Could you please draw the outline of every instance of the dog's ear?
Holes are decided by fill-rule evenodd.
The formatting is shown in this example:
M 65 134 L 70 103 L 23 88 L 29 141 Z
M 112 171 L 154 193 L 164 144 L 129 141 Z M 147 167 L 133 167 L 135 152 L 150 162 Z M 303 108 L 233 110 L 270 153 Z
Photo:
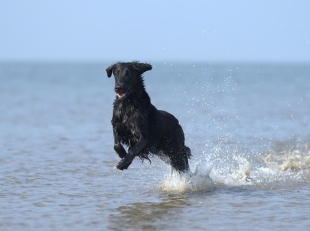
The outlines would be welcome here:
M 109 78 L 110 78 L 114 69 L 116 64 L 114 64 L 110 66 L 106 69 L 107 75 Z
M 134 69 L 136 69 L 140 74 L 144 74 L 143 73 L 152 69 L 152 66 L 150 64 L 146 63 L 140 63 L 136 61 L 135 61 L 133 62 L 132 62 Z

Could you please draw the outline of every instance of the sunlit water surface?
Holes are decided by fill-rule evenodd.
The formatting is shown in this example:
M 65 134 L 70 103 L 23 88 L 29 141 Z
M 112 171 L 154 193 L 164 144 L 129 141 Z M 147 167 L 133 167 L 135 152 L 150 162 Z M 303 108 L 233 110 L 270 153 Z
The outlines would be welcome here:
M 119 171 L 114 166 L 119 160 L 113 149 L 113 141 L 111 125 L 112 105 L 115 95 L 113 91 L 114 80 L 106 77 L 105 69 L 110 63 L 54 63 L 50 64 L 36 63 L 1 63 L 0 71 L 0 230 L 245 230 L 305 230 L 309 228 L 310 200 L 310 65 L 252 64 L 224 64 L 154 63 L 152 71 L 145 73 L 145 85 L 154 105 L 159 109 L 167 110 L 177 117 L 184 129 L 187 145 L 192 149 L 193 157 L 190 161 L 191 174 L 179 176 L 158 158 L 153 157 L 151 164 L 136 159 L 127 171 Z

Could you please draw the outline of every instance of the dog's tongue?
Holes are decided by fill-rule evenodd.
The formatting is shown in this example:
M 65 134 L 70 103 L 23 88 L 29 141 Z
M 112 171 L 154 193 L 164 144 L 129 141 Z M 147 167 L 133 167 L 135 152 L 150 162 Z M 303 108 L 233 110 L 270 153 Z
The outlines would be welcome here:
M 118 94 L 117 92 L 117 96 L 120 98 L 121 98 L 126 94 L 124 93 L 119 92 Z

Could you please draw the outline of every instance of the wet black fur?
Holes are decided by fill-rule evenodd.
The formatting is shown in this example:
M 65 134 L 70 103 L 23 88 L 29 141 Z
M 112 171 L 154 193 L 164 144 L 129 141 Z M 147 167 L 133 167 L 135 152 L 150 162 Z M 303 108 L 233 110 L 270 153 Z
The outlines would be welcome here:
M 176 170 L 180 172 L 187 172 L 189 169 L 188 160 L 191 155 L 190 149 L 184 145 L 185 140 L 183 131 L 177 119 L 172 115 L 165 111 L 157 110 L 151 103 L 150 98 L 145 89 L 142 75 L 144 72 L 152 69 L 151 65 L 146 63 L 132 62 L 127 63 L 119 62 L 105 69 L 109 78 L 113 74 L 115 78 L 115 91 L 117 94 L 114 104 L 112 122 L 114 137 L 114 149 L 122 160 L 116 165 L 119 170 L 127 169 L 136 156 L 149 160 L 149 153 L 158 155 L 165 160 Z M 128 147 L 128 152 L 127 154 L 123 146 L 124 145 Z

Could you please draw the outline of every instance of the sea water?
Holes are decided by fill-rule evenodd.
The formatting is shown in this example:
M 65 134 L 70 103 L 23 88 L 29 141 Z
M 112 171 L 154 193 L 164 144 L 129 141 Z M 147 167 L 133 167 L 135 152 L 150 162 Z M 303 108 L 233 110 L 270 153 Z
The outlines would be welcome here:
M 242 63 L 191 63 L 161 62 L 153 63 L 153 70 L 144 74 L 146 88 L 154 105 L 159 109 L 168 111 L 177 117 L 185 132 L 186 144 L 191 148 L 193 156 L 190 162 L 191 174 L 179 175 L 172 171 L 170 167 L 154 155 L 151 165 L 148 161 L 142 163 L 137 157 L 128 170 L 120 171 L 114 167 L 119 160 L 113 149 L 113 139 L 111 123 L 112 105 L 115 98 L 113 78 L 107 78 L 105 68 L 112 63 L 0 63 L 0 230 L 7 230 L 250 230 L 307 230 L 310 224 L 310 135 L 310 64 Z

